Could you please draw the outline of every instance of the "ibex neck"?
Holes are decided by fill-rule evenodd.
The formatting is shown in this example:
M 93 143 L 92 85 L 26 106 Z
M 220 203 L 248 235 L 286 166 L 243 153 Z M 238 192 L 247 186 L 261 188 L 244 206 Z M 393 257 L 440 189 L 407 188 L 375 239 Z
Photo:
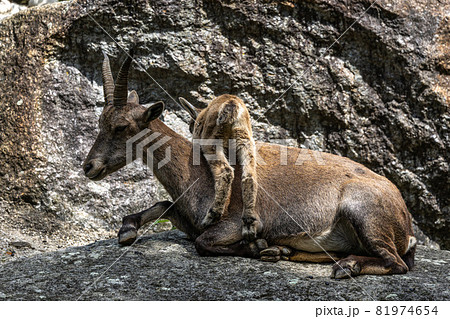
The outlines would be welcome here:
M 173 198 L 178 198 L 184 190 L 189 179 L 189 173 L 191 164 L 190 160 L 192 149 L 192 143 L 185 138 L 174 131 L 157 118 L 149 124 L 149 129 L 154 133 L 160 133 L 160 135 L 147 146 L 143 154 L 145 163 L 153 166 L 152 170 L 156 177 Z M 156 148 L 148 155 L 152 154 L 152 161 L 149 157 L 147 160 L 147 152 L 152 146 Z

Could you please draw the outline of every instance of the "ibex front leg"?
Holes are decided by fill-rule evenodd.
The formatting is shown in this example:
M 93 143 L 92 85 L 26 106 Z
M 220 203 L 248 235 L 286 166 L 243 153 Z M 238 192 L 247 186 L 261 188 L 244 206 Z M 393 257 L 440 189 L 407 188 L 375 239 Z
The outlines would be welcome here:
M 215 192 L 214 204 L 208 212 L 202 222 L 202 227 L 206 227 L 219 221 L 223 214 L 225 207 L 230 196 L 232 183 L 234 176 L 234 172 L 221 148 L 216 150 L 216 146 L 203 145 L 202 150 L 204 154 L 210 156 L 205 156 L 208 162 L 212 174 L 214 178 Z
M 255 156 L 255 148 L 253 140 L 245 135 L 246 138 L 236 140 L 237 156 L 239 163 L 242 167 L 242 181 L 241 179 L 242 187 L 243 211 L 242 219 L 243 223 L 242 235 L 247 241 L 252 241 L 256 239 L 258 233 L 262 232 L 263 225 L 258 214 L 256 213 L 255 208 L 257 193 L 256 161 Z
M 119 230 L 118 237 L 119 244 L 124 245 L 130 245 L 136 240 L 138 229 L 147 223 L 155 220 L 159 218 L 169 209 L 173 202 L 167 201 L 162 201 L 157 203 L 150 208 L 141 212 L 123 217 L 121 230 Z

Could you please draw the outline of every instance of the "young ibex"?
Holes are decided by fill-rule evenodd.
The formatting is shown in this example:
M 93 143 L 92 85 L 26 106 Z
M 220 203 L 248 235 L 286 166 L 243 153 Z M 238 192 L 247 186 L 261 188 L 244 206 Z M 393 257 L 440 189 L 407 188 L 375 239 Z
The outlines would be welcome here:
M 190 127 L 194 142 L 200 143 L 200 147 L 210 167 L 215 183 L 215 197 L 213 206 L 207 213 L 202 223 L 205 227 L 217 222 L 222 217 L 226 204 L 230 201 L 231 188 L 234 177 L 234 171 L 227 158 L 230 149 L 233 149 L 232 153 L 236 155 L 237 161 L 242 167 L 241 186 L 242 190 L 243 212 L 242 218 L 244 226 L 242 230 L 243 237 L 248 240 L 254 240 L 263 227 L 259 217 L 255 211 L 257 192 L 255 143 L 253 139 L 249 113 L 243 101 L 235 95 L 222 95 L 212 100 L 207 108 L 201 109 L 196 108 L 184 99 L 180 98 L 181 105 L 187 110 L 192 119 Z M 220 142 L 220 145 L 206 141 Z
M 221 221 L 205 229 L 200 226 L 206 211 L 214 201 L 214 182 L 207 161 L 202 156 L 200 165 L 193 165 L 193 144 L 172 130 L 157 118 L 163 112 L 163 102 L 158 102 L 146 108 L 138 104 L 136 92 L 131 93 L 127 100 L 127 73 L 132 59 L 127 58 L 114 85 L 107 58 L 104 59 L 103 70 L 104 91 L 106 104 L 99 122 L 100 132 L 83 165 L 86 176 L 93 180 L 99 180 L 123 167 L 126 163 L 126 140 L 148 128 L 148 135 L 157 132 L 159 136 L 146 145 L 147 149 L 163 138 L 169 140 L 151 153 L 154 173 L 157 178 L 176 201 L 172 203 L 168 201 L 157 203 L 145 211 L 124 217 L 119 236 L 119 243 L 130 244 L 135 240 L 139 228 L 146 223 L 163 215 L 195 241 L 195 247 L 200 255 L 235 255 L 275 261 L 281 258 L 293 261 L 305 261 L 320 262 L 340 259 L 333 267 L 332 277 L 343 278 L 364 274 L 396 274 L 405 273 L 413 267 L 416 242 L 412 228 L 412 220 L 398 189 L 385 178 L 346 158 L 324 153 L 289 147 L 287 151 L 287 165 L 280 163 L 281 146 L 257 142 L 258 156 L 264 163 L 257 166 L 259 191 L 257 195 L 255 210 L 259 215 L 264 226 L 259 240 L 252 242 L 243 241 L 241 213 L 242 209 L 241 184 L 237 178 L 233 181 L 230 202 Z M 295 165 L 300 154 L 304 156 L 306 151 L 310 158 L 320 157 L 323 161 L 304 160 L 302 165 Z M 158 169 L 158 162 L 165 159 L 167 147 L 171 150 L 171 161 Z M 235 165 L 235 174 L 241 174 L 241 165 Z M 144 162 L 148 155 L 144 148 Z

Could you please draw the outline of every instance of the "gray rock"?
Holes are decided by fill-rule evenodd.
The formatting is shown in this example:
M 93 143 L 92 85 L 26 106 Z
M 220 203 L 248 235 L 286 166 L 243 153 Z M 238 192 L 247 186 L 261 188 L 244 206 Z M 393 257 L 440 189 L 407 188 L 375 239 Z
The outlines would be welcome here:
M 7 0 L 0 0 L 0 20 L 1 20 L 18 12 L 22 10 L 26 9 L 26 6 L 11 2 Z
M 275 263 L 268 263 L 257 260 L 235 257 L 199 257 L 192 243 L 179 231 L 169 231 L 141 238 L 133 247 L 120 247 L 115 240 L 105 240 L 81 247 L 75 247 L 0 264 L 0 298 L 7 300 L 120 300 L 450 300 L 448 269 L 450 258 L 450 252 L 430 249 L 420 245 L 417 254 L 416 267 L 405 275 L 383 276 L 362 276 L 347 280 L 333 280 L 329 278 L 331 271 L 331 264 L 314 264 L 283 261 Z
M 49 4 L 54 3 L 60 1 L 58 0 L 29 0 L 28 2 L 28 6 L 32 7 L 33 6 L 37 6 Z
M 150 79 L 149 74 L 173 97 L 183 96 L 202 107 L 214 96 L 224 93 L 239 94 L 247 104 L 254 121 L 256 138 L 261 140 L 291 138 L 299 145 L 347 156 L 386 176 L 398 186 L 420 229 L 444 248 L 449 248 L 449 209 L 448 158 L 449 140 L 448 85 L 449 81 L 447 3 L 411 1 L 405 6 L 386 1 L 379 2 L 365 14 L 363 4 L 347 5 L 347 1 L 330 0 L 299 2 L 157 1 L 134 1 L 133 5 L 117 0 L 105 1 L 66 2 L 24 10 L 0 22 L 0 190 L 0 230 L 8 234 L 16 231 L 39 241 L 47 240 L 57 246 L 68 246 L 114 236 L 123 215 L 136 212 L 167 196 L 146 168 L 135 164 L 99 182 L 90 182 L 82 175 L 81 164 L 97 133 L 97 119 L 102 107 L 101 72 L 102 50 L 111 56 L 113 70 L 117 71 L 123 52 L 118 45 L 126 49 L 136 46 L 136 60 L 131 73 L 130 88 L 138 91 L 144 104 L 164 98 L 168 106 L 167 118 L 187 120 L 187 115 Z M 361 14 L 361 18 L 329 51 L 325 51 Z M 187 126 L 180 120 L 175 128 L 185 132 Z
M 17 242 L 11 242 L 10 245 L 16 248 L 20 248 L 18 249 L 25 248 L 33 248 L 31 244 L 27 242 L 19 241 Z

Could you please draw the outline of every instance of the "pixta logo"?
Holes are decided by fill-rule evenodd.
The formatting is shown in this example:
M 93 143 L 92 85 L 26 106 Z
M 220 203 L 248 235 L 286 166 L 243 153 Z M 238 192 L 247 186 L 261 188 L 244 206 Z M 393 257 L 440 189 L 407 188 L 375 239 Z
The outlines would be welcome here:
M 168 142 L 171 138 L 167 136 L 163 136 L 162 138 L 158 139 L 162 134 L 158 132 L 151 133 L 150 129 L 146 129 L 127 140 L 126 145 L 126 161 L 127 165 L 131 163 L 135 159 L 141 158 L 144 164 L 145 164 L 151 169 L 159 169 L 168 163 L 171 159 L 171 150 L 170 146 L 165 147 L 164 152 L 165 153 L 164 157 L 157 162 L 153 162 L 155 161 L 154 152 Z

